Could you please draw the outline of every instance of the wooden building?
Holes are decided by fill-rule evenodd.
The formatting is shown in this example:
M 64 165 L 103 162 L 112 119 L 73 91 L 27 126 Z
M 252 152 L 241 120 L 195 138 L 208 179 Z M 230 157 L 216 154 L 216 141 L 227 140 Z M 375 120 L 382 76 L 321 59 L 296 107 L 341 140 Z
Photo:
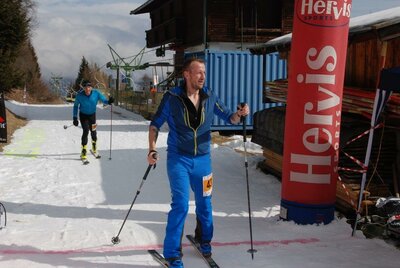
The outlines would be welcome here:
M 265 80 L 286 77 L 286 70 L 279 68 L 287 62 L 278 59 L 278 55 L 271 55 L 267 58 L 251 54 L 248 48 L 255 45 L 264 43 L 269 40 L 290 32 L 293 19 L 293 0 L 149 0 L 129 13 L 133 15 L 149 13 L 151 21 L 151 28 L 146 31 L 146 47 L 151 48 L 156 48 L 156 56 L 165 56 L 165 50 L 174 50 L 174 71 L 170 79 L 181 78 L 181 69 L 185 58 L 196 57 L 205 60 L 207 73 L 206 86 L 212 88 L 217 93 L 228 108 L 235 110 L 236 104 L 245 101 L 252 107 L 253 111 L 262 110 L 276 103 L 268 104 L 262 102 L 262 93 L 259 89 Z M 212 126 L 213 131 L 233 131 L 240 127 L 231 124 L 227 124 L 221 120 L 214 120 Z M 245 119 L 249 130 L 252 129 L 252 114 Z M 267 65 L 270 72 L 261 73 L 262 68 L 261 64 Z
M 346 143 L 370 128 L 370 119 L 380 72 L 382 68 L 400 67 L 400 7 L 350 19 L 344 88 L 343 92 L 340 159 L 339 166 L 349 169 L 340 171 L 339 175 L 344 180 L 338 183 L 337 196 L 338 204 L 345 209 L 353 210 L 358 196 L 357 192 L 362 176 L 352 171 L 357 169 L 357 166 L 346 154 L 363 161 L 365 156 L 367 136 L 362 137 L 346 147 Z M 368 179 L 367 189 L 371 197 L 399 195 L 400 153 L 400 94 L 393 94 L 387 105 L 385 113 L 382 119 L 385 120 L 385 127 L 377 130 L 375 135 L 370 165 L 367 173 Z M 265 167 L 277 175 L 281 174 L 283 146 L 284 118 L 284 109 L 280 108 L 280 110 L 266 111 L 264 115 L 257 116 L 254 125 L 253 141 L 264 147 Z M 251 53 L 263 55 L 274 52 L 279 52 L 280 56 L 288 61 L 287 67 L 290 65 L 291 34 L 288 34 L 251 48 Z M 265 82 L 263 90 L 265 99 L 269 101 L 286 102 L 286 96 L 288 88 L 287 80 L 271 82 Z M 273 121 L 275 127 L 273 134 L 269 129 Z M 366 200 L 365 204 L 373 204 L 372 200 Z
M 355 87 L 360 87 L 366 89 L 375 89 L 377 82 L 381 67 L 388 68 L 400 66 L 400 55 L 399 51 L 400 43 L 400 32 L 399 28 L 400 24 L 399 20 L 400 12 L 398 7 L 383 11 L 358 17 L 351 19 L 349 32 L 345 79 L 345 85 Z M 251 47 L 250 50 L 253 54 L 266 54 L 278 51 L 282 58 L 288 59 L 288 66 L 290 63 L 290 55 L 291 33 L 269 41 L 264 44 Z M 381 61 L 381 53 L 384 52 L 385 62 L 383 67 Z M 385 46 L 385 51 L 381 50 Z
M 248 47 L 264 43 L 281 35 L 291 32 L 293 17 L 293 0 L 287 0 L 174 0 L 149 0 L 129 13 L 133 15 L 149 13 L 151 21 L 151 29 L 146 30 L 146 47 L 151 48 L 158 48 L 157 55 L 162 55 L 165 49 L 175 50 L 175 65 L 179 66 L 183 60 L 183 53 L 208 49 L 225 50 L 244 50 Z

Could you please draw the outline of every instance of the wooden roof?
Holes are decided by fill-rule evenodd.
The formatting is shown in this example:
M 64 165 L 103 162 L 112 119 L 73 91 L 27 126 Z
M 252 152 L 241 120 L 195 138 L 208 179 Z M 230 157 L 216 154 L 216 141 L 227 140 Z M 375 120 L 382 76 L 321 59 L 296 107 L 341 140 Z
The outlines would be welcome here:
M 350 19 L 349 38 L 349 44 L 372 39 L 389 40 L 400 36 L 400 7 L 398 7 L 378 12 L 356 17 Z M 286 35 L 273 39 L 263 44 L 249 48 L 252 54 L 266 54 L 278 51 L 285 51 L 290 50 L 292 35 L 291 33 Z
M 165 2 L 165 0 L 149 0 L 134 10 L 131 11 L 130 14 L 131 15 L 143 14 L 148 13 L 153 10 L 156 6 L 161 6 L 159 5 L 163 2 Z

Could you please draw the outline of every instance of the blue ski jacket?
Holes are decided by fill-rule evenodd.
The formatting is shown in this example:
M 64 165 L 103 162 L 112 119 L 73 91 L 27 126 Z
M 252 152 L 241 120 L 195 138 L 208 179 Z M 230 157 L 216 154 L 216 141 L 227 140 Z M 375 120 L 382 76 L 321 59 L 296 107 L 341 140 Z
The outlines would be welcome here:
M 75 99 L 73 110 L 73 117 L 77 117 L 78 113 L 78 108 L 81 113 L 88 115 L 94 114 L 96 111 L 96 107 L 99 100 L 104 104 L 108 104 L 108 101 L 103 94 L 98 91 L 98 90 L 93 88 L 90 95 L 88 97 L 82 89 L 77 95 Z
M 157 111 L 152 120 L 151 125 L 159 129 L 166 121 L 169 127 L 169 132 L 167 141 L 168 147 L 168 152 L 194 156 L 210 153 L 211 130 L 210 130 L 214 116 L 214 114 L 226 122 L 231 123 L 230 118 L 233 112 L 225 106 L 214 92 L 206 87 L 202 89 L 206 96 L 200 105 L 201 115 L 200 124 L 196 129 L 190 126 L 188 109 L 185 104 L 183 97 L 186 93 L 184 87 L 175 87 L 165 93 L 162 99 Z

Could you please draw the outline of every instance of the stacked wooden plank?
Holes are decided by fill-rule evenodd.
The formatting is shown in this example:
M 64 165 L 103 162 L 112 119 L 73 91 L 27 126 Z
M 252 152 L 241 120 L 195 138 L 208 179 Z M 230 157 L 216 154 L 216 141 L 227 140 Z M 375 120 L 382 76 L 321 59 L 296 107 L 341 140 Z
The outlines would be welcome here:
M 364 163 L 368 138 L 368 133 L 362 136 L 357 137 L 370 128 L 370 119 L 372 112 L 375 92 L 366 92 L 359 89 L 345 87 L 344 91 L 341 127 L 339 164 L 339 173 L 341 180 L 338 184 L 337 191 L 337 204 L 343 210 L 354 211 L 354 204 L 357 204 L 358 193 L 362 177 L 361 168 L 352 158 L 357 159 Z M 368 198 L 362 203 L 365 208 L 373 204 L 377 197 L 386 197 L 392 195 L 393 183 L 393 162 L 396 157 L 396 136 L 393 128 L 387 127 L 376 128 L 372 146 L 370 163 L 367 175 L 367 184 Z M 278 176 L 282 175 L 282 163 L 284 132 L 284 123 L 277 122 L 277 118 L 284 121 L 285 107 L 278 107 L 258 112 L 254 116 L 254 125 L 252 141 L 262 146 L 265 159 L 259 167 Z M 268 83 L 267 98 L 274 101 L 286 102 L 287 86 L 287 81 L 281 80 Z M 385 111 L 392 118 L 399 116 L 400 96 L 393 94 Z M 353 143 L 348 142 L 354 139 Z
M 264 93 L 264 96 L 270 100 L 272 102 L 277 102 L 286 103 L 287 98 L 288 84 L 287 80 L 274 80 L 276 81 L 267 82 L 265 83 L 267 87 L 267 88 Z
M 361 115 L 365 117 L 370 119 L 372 114 L 374 101 L 375 97 L 375 91 L 367 91 L 363 89 L 353 87 L 349 87 L 345 86 L 343 91 L 342 106 L 342 111 Z M 277 102 L 286 103 L 287 100 L 288 84 L 287 80 L 275 80 L 277 81 L 266 82 L 267 89 L 265 90 L 264 94 L 266 98 L 273 102 Z M 395 122 L 396 119 L 400 119 L 400 95 L 397 93 L 393 93 L 387 104 L 386 111 L 388 118 Z
M 265 159 L 264 163 L 266 168 L 270 168 L 273 170 L 269 170 L 272 172 L 275 171 L 274 174 L 282 174 L 282 163 L 283 157 L 282 155 L 271 150 L 267 148 L 263 148 L 263 155 L 265 158 Z

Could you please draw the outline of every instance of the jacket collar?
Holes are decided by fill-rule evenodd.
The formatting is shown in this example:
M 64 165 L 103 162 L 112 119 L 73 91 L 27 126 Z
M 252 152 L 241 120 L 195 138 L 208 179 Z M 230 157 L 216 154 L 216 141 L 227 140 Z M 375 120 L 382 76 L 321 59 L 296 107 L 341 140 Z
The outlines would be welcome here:
M 186 91 L 184 87 L 183 86 L 180 86 L 173 88 L 168 91 L 173 95 L 180 96 L 186 96 Z M 211 95 L 209 95 L 209 90 L 208 88 L 204 86 L 201 90 L 200 93 L 203 98 L 207 98 Z

